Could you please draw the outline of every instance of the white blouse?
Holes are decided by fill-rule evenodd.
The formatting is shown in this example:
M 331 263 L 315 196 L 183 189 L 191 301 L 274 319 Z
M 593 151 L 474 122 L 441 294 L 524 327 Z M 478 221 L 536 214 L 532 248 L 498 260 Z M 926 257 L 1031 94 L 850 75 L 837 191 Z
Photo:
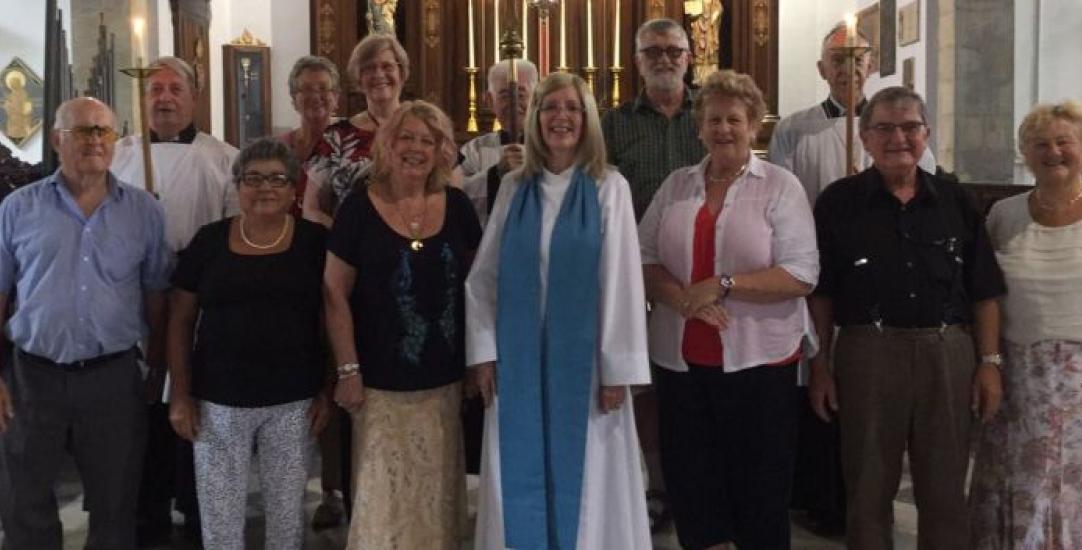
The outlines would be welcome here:
M 715 274 L 741 274 L 779 266 L 795 278 L 810 285 L 817 284 L 819 268 L 814 222 L 804 190 L 795 176 L 783 168 L 763 161 L 752 155 L 747 171 L 731 185 L 715 225 Z M 806 355 L 813 356 L 818 346 L 804 297 L 769 303 L 754 303 L 729 297 L 722 303 L 729 315 L 729 326 L 721 332 L 725 373 L 785 360 L 804 343 Z M 704 172 L 709 162 L 709 155 L 700 164 L 675 170 L 663 183 L 638 226 L 644 264 L 660 265 L 685 286 L 690 282 L 695 219 L 706 198 Z M 679 312 L 659 302 L 649 317 L 649 346 L 651 359 L 662 367 L 681 372 L 689 369 L 681 353 L 686 319 Z

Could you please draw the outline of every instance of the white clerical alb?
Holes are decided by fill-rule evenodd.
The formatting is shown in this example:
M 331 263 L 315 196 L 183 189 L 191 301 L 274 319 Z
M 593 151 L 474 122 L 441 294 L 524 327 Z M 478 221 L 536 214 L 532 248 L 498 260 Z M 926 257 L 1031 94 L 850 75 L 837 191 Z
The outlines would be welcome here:
M 201 226 L 235 214 L 239 211 L 235 186 L 232 181 L 231 167 L 238 149 L 200 131 L 191 144 L 158 142 L 151 145 L 155 189 L 165 211 L 167 242 L 173 252 L 182 251 Z M 140 136 L 128 136 L 117 143 L 111 170 L 118 179 L 137 187 L 145 186 Z

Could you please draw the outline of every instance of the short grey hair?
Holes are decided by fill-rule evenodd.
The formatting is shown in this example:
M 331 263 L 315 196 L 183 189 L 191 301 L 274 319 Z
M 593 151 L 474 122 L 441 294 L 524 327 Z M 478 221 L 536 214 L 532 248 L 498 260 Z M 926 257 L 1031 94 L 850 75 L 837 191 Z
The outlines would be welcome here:
M 326 71 L 330 76 L 334 90 L 340 90 L 340 75 L 336 66 L 332 61 L 322 56 L 317 56 L 307 55 L 299 58 L 294 64 L 289 74 L 288 81 L 289 91 L 291 96 L 299 92 L 300 86 L 299 79 L 301 74 L 306 70 L 315 71 Z
M 108 105 L 94 97 L 85 96 L 68 99 L 64 102 L 56 109 L 53 129 L 58 130 L 69 129 L 71 124 L 72 112 L 81 105 L 92 104 L 97 105 L 107 110 L 110 114 L 112 120 L 111 125 L 115 130 L 116 120 L 116 116 L 112 109 Z
M 193 96 L 197 96 L 200 90 L 200 86 L 194 70 L 190 64 L 181 58 L 172 56 L 164 56 L 160 57 L 150 64 L 149 68 L 167 69 L 172 71 L 185 79 L 188 83 Z
M 488 89 L 491 90 L 495 89 L 498 79 L 502 78 L 505 82 L 510 72 L 510 59 L 505 59 L 494 64 L 489 68 L 487 76 Z M 539 80 L 539 73 L 535 64 L 528 60 L 524 59 L 515 59 L 515 65 L 516 73 L 521 73 L 525 67 L 528 80 L 530 81 L 529 88 L 535 86 Z
M 664 35 L 675 35 L 682 39 L 686 48 L 690 46 L 690 42 L 686 31 L 682 25 L 671 19 L 667 18 L 656 18 L 644 22 L 638 29 L 635 36 L 635 48 L 637 53 L 641 48 L 641 43 L 647 34 Z
M 232 164 L 232 173 L 235 184 L 239 185 L 240 179 L 248 165 L 254 161 L 278 161 L 282 163 L 285 169 L 285 174 L 291 184 L 296 185 L 300 175 L 300 164 L 296 157 L 284 143 L 272 138 L 262 138 L 244 147 L 239 153 Z
M 905 86 L 892 86 L 879 91 L 870 98 L 866 103 L 860 114 L 859 127 L 861 131 L 868 131 L 871 126 L 871 120 L 875 107 L 881 105 L 896 105 L 904 103 L 910 103 L 918 105 L 922 122 L 927 123 L 927 108 L 922 96 Z

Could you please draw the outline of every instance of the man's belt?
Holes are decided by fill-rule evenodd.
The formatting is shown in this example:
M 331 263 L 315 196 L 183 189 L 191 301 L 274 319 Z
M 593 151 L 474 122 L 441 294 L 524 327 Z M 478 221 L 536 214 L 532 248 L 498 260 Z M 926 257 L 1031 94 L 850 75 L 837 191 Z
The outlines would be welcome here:
M 127 349 L 90 358 L 66 363 L 59 363 L 48 358 L 36 355 L 25 351 L 21 349 L 17 349 L 20 358 L 28 362 L 56 367 L 68 371 L 78 371 L 90 368 L 124 357 L 137 351 L 137 347 L 133 346 Z

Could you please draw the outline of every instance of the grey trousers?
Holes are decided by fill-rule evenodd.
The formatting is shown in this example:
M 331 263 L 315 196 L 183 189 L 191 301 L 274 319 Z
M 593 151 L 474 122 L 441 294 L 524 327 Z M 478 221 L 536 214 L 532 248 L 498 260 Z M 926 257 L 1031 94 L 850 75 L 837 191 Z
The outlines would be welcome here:
M 834 373 L 838 391 L 842 460 L 847 497 L 847 541 L 849 548 L 868 550 L 892 549 L 893 503 L 900 482 L 903 454 L 908 451 L 918 517 L 918 548 L 923 549 L 963 550 L 968 547 L 969 529 L 964 489 L 969 456 L 971 415 L 970 400 L 976 361 L 971 335 L 957 325 L 944 329 L 883 329 L 883 333 L 871 326 L 843 327 L 838 337 L 834 357 Z
M 87 549 L 129 550 L 135 548 L 135 510 L 146 432 L 145 402 L 142 378 L 134 351 L 114 359 L 76 371 L 64 370 L 54 365 L 36 362 L 18 353 L 3 374 L 14 402 L 15 416 L 7 432 L 0 436 L 0 519 L 3 523 L 6 550 L 61 550 L 62 530 L 54 488 L 66 451 L 73 456 L 84 487 L 84 507 L 89 513 Z
M 303 498 L 307 479 L 307 446 L 315 443 L 310 433 L 306 414 L 312 400 L 304 400 L 273 406 L 250 408 L 231 407 L 207 402 L 200 403 L 200 430 L 194 442 L 195 473 L 204 548 L 218 550 L 244 550 L 244 531 L 249 471 L 254 450 L 257 459 L 265 519 L 265 548 L 269 550 L 296 550 L 302 548 L 304 536 Z

